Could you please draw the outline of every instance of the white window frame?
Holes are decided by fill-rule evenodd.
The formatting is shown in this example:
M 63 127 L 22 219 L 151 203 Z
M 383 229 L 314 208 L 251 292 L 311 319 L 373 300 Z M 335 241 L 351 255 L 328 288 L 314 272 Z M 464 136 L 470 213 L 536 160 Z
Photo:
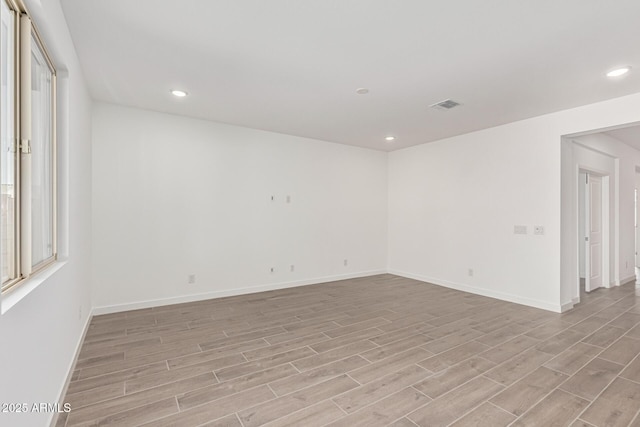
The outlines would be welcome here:
M 15 147 L 16 164 L 14 181 L 16 189 L 15 215 L 14 264 L 15 277 L 1 284 L 1 294 L 4 295 L 16 289 L 33 275 L 45 269 L 57 260 L 57 177 L 56 110 L 56 69 L 38 32 L 21 0 L 0 0 L 5 2 L 14 13 L 15 41 L 14 48 L 15 56 L 14 84 L 15 92 L 14 109 L 16 139 L 14 143 Z M 51 219 L 52 255 L 35 265 L 32 265 L 32 237 L 31 232 L 32 222 L 31 199 L 31 137 L 32 133 L 31 110 L 31 73 L 32 37 L 37 45 L 51 73 L 51 170 L 50 175 L 52 204 Z

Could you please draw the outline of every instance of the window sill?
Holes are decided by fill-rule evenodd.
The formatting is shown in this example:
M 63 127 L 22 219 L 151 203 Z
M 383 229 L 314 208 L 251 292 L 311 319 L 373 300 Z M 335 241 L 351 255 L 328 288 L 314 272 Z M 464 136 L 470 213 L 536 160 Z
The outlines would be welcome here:
M 65 265 L 68 261 L 55 261 L 50 265 L 20 284 L 19 286 L 0 297 L 0 314 L 4 315 L 7 312 L 21 300 L 43 283 L 51 277 Z

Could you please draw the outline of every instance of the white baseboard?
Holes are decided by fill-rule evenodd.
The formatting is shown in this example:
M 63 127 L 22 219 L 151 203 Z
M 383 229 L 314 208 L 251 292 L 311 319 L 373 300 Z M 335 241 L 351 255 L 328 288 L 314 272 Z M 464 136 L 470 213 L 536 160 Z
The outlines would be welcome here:
M 340 275 L 322 277 L 298 281 L 284 282 L 272 284 L 254 286 L 236 289 L 210 292 L 159 299 L 140 301 L 129 303 L 97 307 L 93 308 L 93 315 L 107 314 L 125 311 L 182 303 L 218 298 L 241 295 L 274 290 L 297 287 L 355 278 L 363 277 L 381 274 L 386 274 L 387 270 L 373 270 Z
M 392 274 L 434 284 L 441 286 L 471 293 L 494 298 L 506 301 L 542 309 L 559 313 L 563 312 L 563 306 L 543 301 L 533 299 L 525 298 L 519 296 L 477 287 L 467 285 L 430 277 L 394 270 L 388 270 L 389 274 Z M 570 303 L 572 308 L 573 303 Z
M 620 285 L 624 285 L 629 283 L 631 282 L 635 282 L 636 280 L 636 274 L 629 276 L 626 278 L 620 280 Z
M 622 279 L 618 280 L 615 280 L 609 283 L 609 286 L 605 285 L 606 288 L 611 288 L 623 285 L 628 283 L 632 281 L 635 281 L 636 277 L 635 275 Z
M 568 311 L 574 308 L 575 303 L 573 300 L 569 302 L 561 305 L 561 311 L 559 312 L 563 313 Z
M 580 298 L 578 297 L 573 297 L 572 300 L 566 303 L 563 303 L 561 306 L 561 312 L 563 313 L 568 311 L 574 308 L 574 306 L 580 302 Z
M 58 403 L 59 403 L 61 408 L 64 403 L 63 400 L 65 398 L 68 388 L 70 382 L 73 374 L 73 369 L 77 361 L 87 332 L 90 324 L 93 317 L 93 312 L 90 312 L 88 316 L 81 335 L 76 345 L 75 353 L 68 368 L 67 377 L 59 393 Z M 57 412 L 53 412 L 51 421 L 49 426 L 53 427 L 56 425 L 58 418 L 60 414 Z

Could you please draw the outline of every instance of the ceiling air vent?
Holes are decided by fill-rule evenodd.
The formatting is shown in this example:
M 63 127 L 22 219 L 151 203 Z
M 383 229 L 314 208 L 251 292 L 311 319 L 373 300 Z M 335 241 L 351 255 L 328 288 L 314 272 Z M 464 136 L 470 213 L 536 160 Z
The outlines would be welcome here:
M 461 104 L 453 100 L 449 99 L 442 101 L 431 105 L 428 107 L 440 110 L 445 111 L 452 109 L 461 105 Z

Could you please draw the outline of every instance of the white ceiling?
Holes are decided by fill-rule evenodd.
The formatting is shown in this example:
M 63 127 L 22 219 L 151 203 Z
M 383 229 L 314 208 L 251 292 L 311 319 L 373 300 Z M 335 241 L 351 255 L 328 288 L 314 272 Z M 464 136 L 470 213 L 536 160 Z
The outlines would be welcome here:
M 628 127 L 612 130 L 605 132 L 604 133 L 609 135 L 630 146 L 640 151 L 640 125 L 636 125 Z
M 94 99 L 278 132 L 383 150 L 392 150 L 640 91 L 640 0 L 483 0 L 208 0 L 62 0 L 63 8 Z M 619 65 L 635 65 L 635 72 L 614 81 L 604 77 L 605 72 Z M 451 97 L 464 105 L 448 112 L 429 109 L 428 105 Z M 191 93 L 186 99 L 175 99 L 168 90 L 178 87 Z M 354 91 L 363 86 L 371 91 L 366 95 L 357 95 Z M 392 144 L 383 140 L 388 134 L 398 137 Z

